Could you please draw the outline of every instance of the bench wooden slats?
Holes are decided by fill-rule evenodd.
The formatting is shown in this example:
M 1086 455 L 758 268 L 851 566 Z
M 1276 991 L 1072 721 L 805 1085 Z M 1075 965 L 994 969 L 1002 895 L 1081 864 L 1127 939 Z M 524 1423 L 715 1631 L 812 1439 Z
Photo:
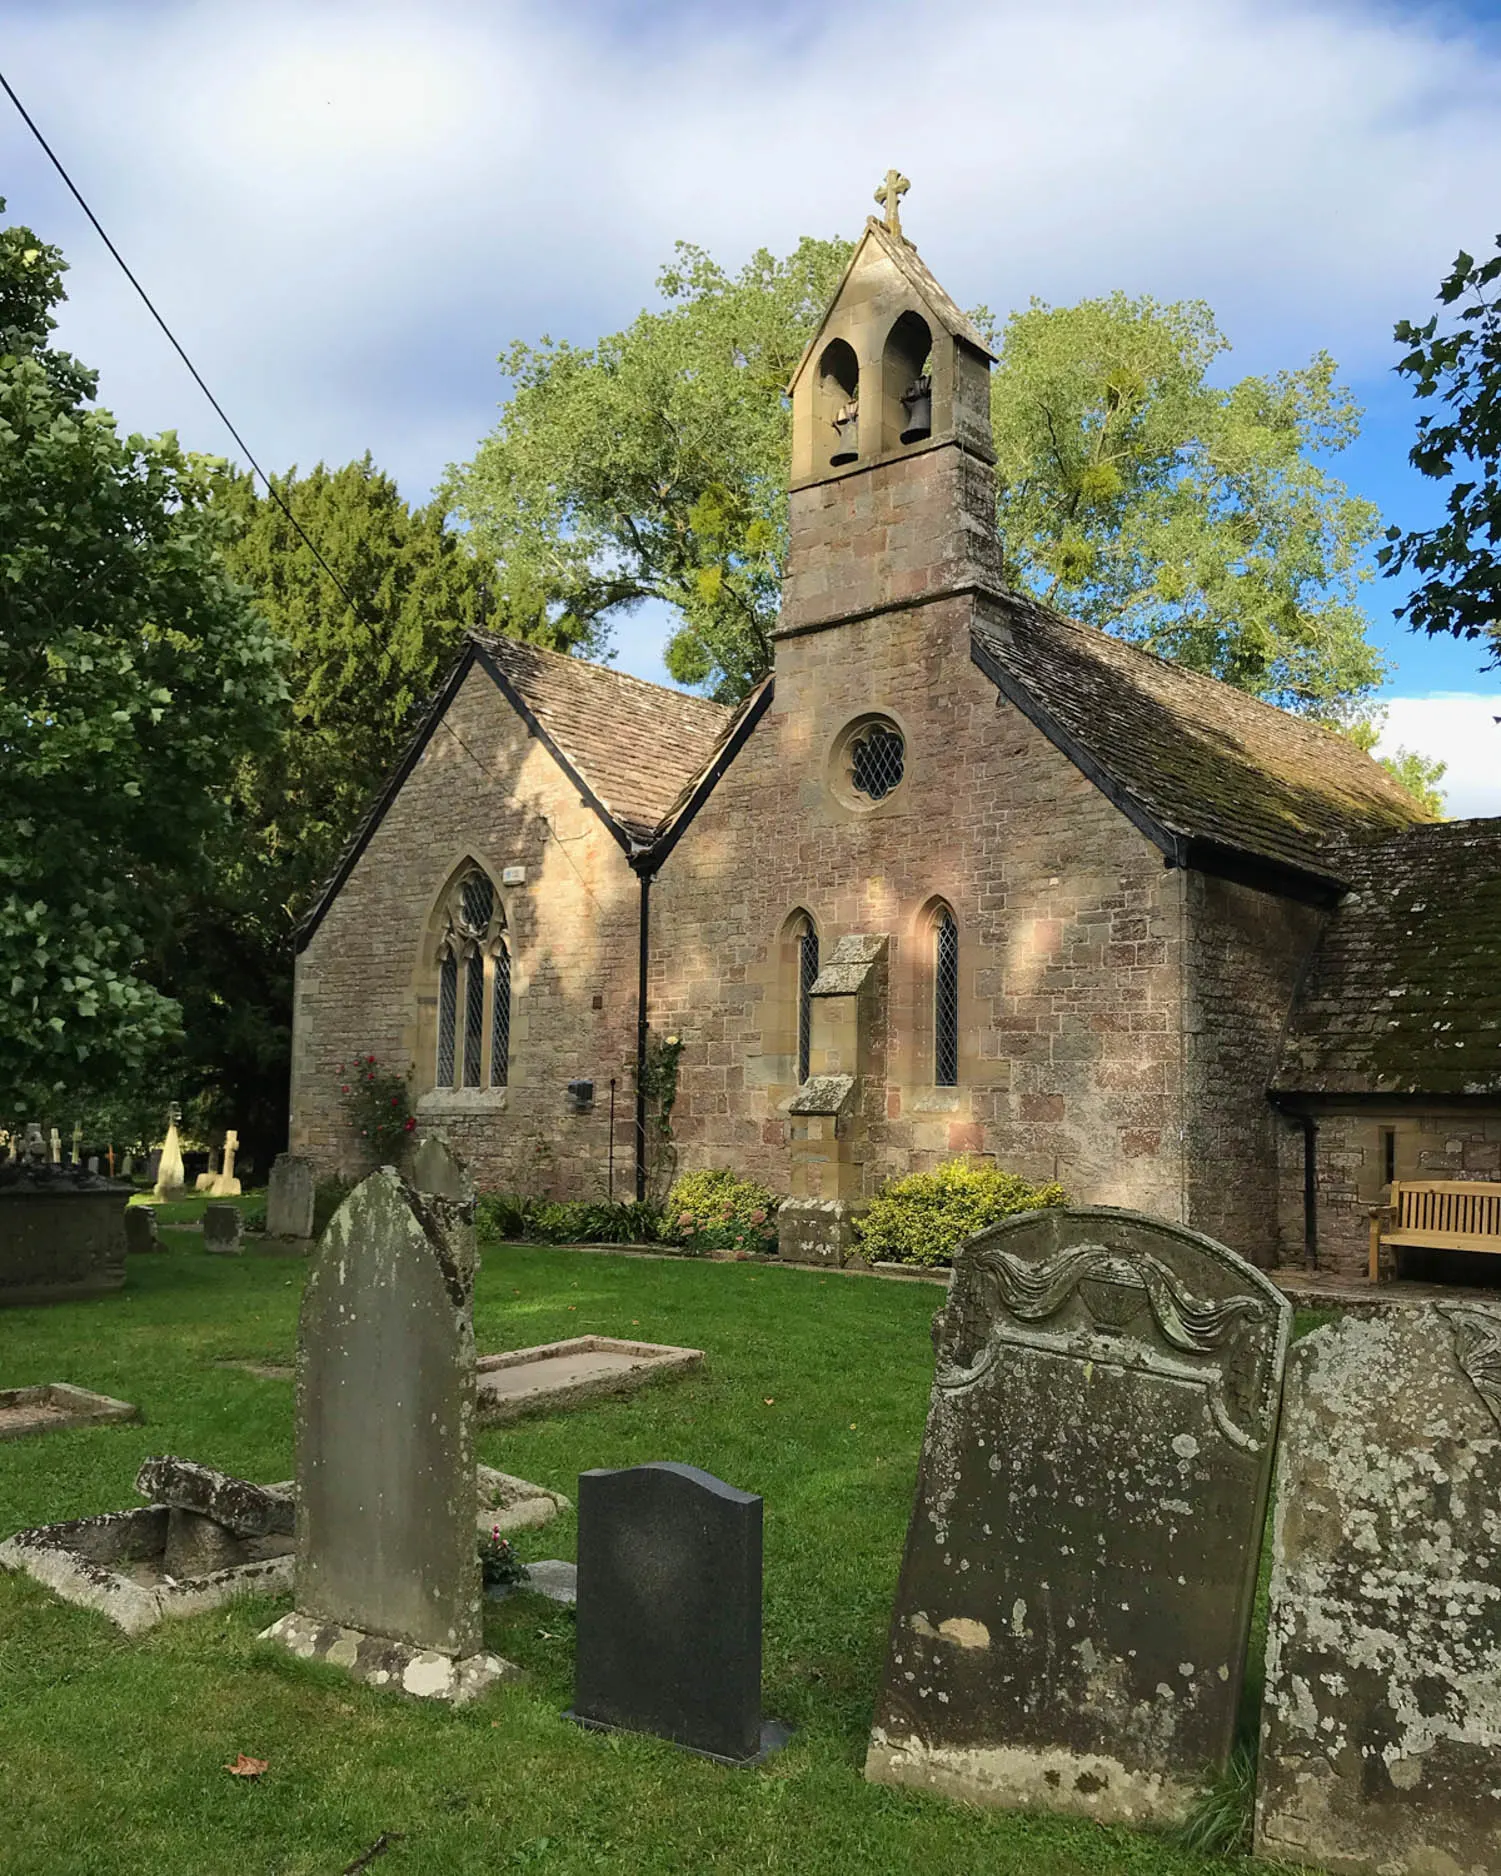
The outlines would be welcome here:
M 1389 1204 L 1370 1211 L 1370 1281 L 1379 1281 L 1381 1247 L 1406 1246 L 1501 1254 L 1501 1182 L 1473 1181 L 1393 1181 Z

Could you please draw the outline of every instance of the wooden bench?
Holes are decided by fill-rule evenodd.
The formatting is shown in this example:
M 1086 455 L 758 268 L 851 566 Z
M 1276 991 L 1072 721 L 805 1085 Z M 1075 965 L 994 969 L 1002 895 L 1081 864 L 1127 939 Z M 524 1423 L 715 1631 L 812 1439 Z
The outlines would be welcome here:
M 1369 1276 L 1372 1282 L 1380 1281 L 1380 1255 L 1382 1247 L 1417 1247 L 1501 1254 L 1501 1182 L 1461 1181 L 1392 1181 L 1389 1204 L 1370 1210 Z

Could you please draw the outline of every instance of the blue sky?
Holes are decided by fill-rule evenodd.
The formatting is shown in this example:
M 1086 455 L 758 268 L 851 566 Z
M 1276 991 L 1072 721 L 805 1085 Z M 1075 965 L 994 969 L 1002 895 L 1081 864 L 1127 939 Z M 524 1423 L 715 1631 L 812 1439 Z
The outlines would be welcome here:
M 7 8 L 3 68 L 263 461 L 275 468 L 371 453 L 417 499 L 492 424 L 503 391 L 494 356 L 512 336 L 592 339 L 640 309 L 676 237 L 698 240 L 730 265 L 761 244 L 785 253 L 802 233 L 856 232 L 888 163 L 912 177 L 905 226 L 955 297 L 1002 313 L 1035 295 L 1055 303 L 1112 290 L 1208 300 L 1235 346 L 1226 373 L 1276 369 L 1328 348 L 1368 412 L 1365 435 L 1339 462 L 1345 480 L 1405 526 L 1432 516 L 1436 493 L 1405 465 L 1415 407 L 1391 369 L 1395 319 L 1422 316 L 1458 248 L 1486 251 L 1501 222 L 1501 0 L 1442 8 L 1224 0 L 787 0 L 774 4 L 435 0 L 418 8 L 349 0 L 16 5 Z M 191 447 L 228 450 L 215 419 L 16 120 L 0 118 L 0 193 L 73 263 L 61 337 L 101 372 L 102 400 L 135 429 L 176 428 Z M 1393 658 L 1390 724 L 1401 740 L 1451 759 L 1450 809 L 1501 814 L 1501 675 L 1483 671 L 1475 648 L 1417 638 L 1393 623 L 1390 581 L 1365 589 L 1373 639 Z M 618 632 L 619 663 L 657 678 L 666 619 L 643 611 Z

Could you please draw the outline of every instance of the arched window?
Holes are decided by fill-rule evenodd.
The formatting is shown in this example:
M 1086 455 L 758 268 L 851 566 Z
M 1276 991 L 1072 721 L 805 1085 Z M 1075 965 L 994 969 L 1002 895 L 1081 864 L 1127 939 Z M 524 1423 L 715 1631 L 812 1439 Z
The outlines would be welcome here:
M 882 361 L 882 433 L 880 446 L 883 451 L 927 440 L 932 433 L 931 331 L 926 321 L 914 309 L 903 312 L 894 324 L 885 344 Z
M 811 920 L 805 914 L 797 938 L 797 1078 L 800 1085 L 809 1079 L 810 1068 L 813 999 L 812 989 L 819 972 L 819 939 Z
M 939 910 L 932 927 L 933 957 L 934 1081 L 937 1086 L 956 1086 L 958 1081 L 959 995 L 959 939 L 957 923 L 946 906 Z
M 438 1011 L 435 1086 L 473 1090 L 506 1085 L 509 1064 L 510 960 L 504 937 L 504 918 L 491 879 L 476 866 L 458 876 L 438 914 L 442 933 L 438 948 Z M 488 1027 L 490 1059 L 486 1062 L 487 996 L 490 1000 Z
M 843 339 L 834 339 L 825 347 L 819 362 L 815 410 L 820 423 L 829 427 L 823 433 L 829 440 L 831 467 L 857 462 L 859 454 L 859 362 L 853 348 Z

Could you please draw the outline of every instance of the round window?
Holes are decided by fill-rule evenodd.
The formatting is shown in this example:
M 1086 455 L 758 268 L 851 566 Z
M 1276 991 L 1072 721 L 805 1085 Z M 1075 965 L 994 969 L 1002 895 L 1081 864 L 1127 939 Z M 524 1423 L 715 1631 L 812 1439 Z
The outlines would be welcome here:
M 875 720 L 862 727 L 846 746 L 850 785 L 856 793 L 873 802 L 882 800 L 900 785 L 904 772 L 905 746 L 901 733 L 890 722 Z

